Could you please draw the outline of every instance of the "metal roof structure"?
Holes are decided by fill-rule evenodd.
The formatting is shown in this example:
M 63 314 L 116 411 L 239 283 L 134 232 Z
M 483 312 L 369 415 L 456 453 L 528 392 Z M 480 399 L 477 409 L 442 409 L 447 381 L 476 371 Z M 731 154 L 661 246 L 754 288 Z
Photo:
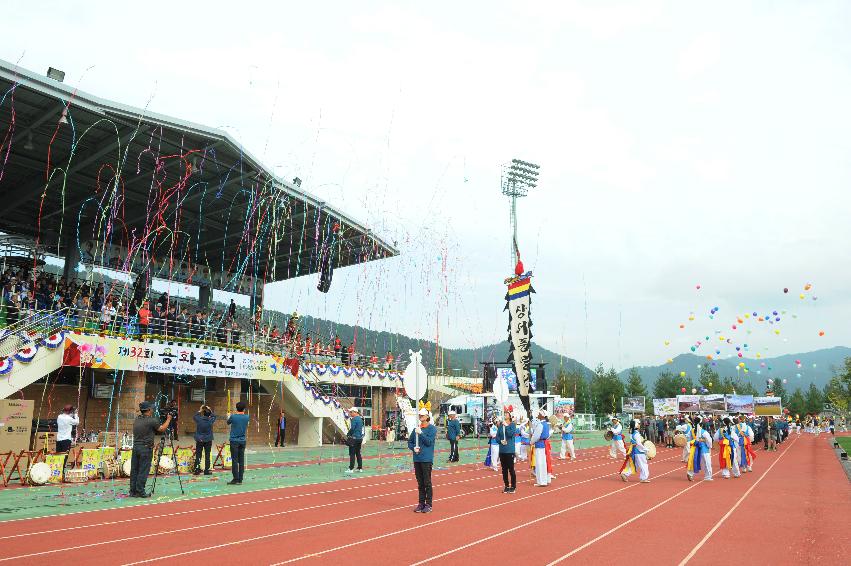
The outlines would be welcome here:
M 92 241 L 122 249 L 123 270 L 137 272 L 156 265 L 156 277 L 178 279 L 175 266 L 185 261 L 190 271 L 205 266 L 212 272 L 222 273 L 222 280 L 249 275 L 267 283 L 318 272 L 320 249 L 330 238 L 334 225 L 339 226 L 333 262 L 335 268 L 398 255 L 398 251 L 355 220 L 296 186 L 275 176 L 226 132 L 95 97 L 54 80 L 0 60 L 0 232 L 35 239 L 43 250 L 66 256 L 69 247 Z

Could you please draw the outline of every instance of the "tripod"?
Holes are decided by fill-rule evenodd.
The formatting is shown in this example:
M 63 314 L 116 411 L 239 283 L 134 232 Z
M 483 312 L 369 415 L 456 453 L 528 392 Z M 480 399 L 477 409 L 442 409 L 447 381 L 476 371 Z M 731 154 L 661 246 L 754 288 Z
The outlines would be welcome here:
M 159 465 L 160 459 L 163 455 L 166 444 L 166 440 L 171 448 L 171 457 L 174 463 L 174 469 L 177 476 L 182 496 L 185 495 L 176 454 L 176 452 L 172 438 L 171 430 L 169 428 L 161 437 L 158 449 L 155 452 L 154 456 L 156 464 L 152 487 L 151 490 L 151 496 L 155 492 L 157 480 L 159 473 L 160 466 Z

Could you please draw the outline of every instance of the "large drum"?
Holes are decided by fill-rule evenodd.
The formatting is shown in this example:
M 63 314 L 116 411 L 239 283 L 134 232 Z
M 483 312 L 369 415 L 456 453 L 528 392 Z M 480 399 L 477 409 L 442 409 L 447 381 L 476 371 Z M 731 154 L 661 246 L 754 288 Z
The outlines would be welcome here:
M 120 468 L 119 463 L 115 460 L 108 459 L 102 462 L 102 474 L 105 479 L 113 478 L 118 476 Z
M 174 461 L 171 456 L 162 455 L 159 460 L 158 465 L 160 474 L 168 474 L 173 471 L 175 466 Z
M 675 446 L 679 447 L 683 447 L 686 445 L 687 441 L 685 435 L 681 433 L 677 433 L 674 437 L 674 442 Z
M 44 485 L 49 481 L 52 471 L 49 465 L 43 462 L 39 462 L 32 465 L 29 470 L 28 477 L 29 483 L 33 485 Z
M 654 443 L 648 440 L 644 440 L 643 446 L 646 452 L 648 460 L 655 458 L 656 454 L 656 447 Z
M 604 437 L 606 441 L 610 441 L 613 440 L 614 434 L 611 430 L 607 430 L 604 435 Z
M 131 474 L 131 470 L 132 466 L 131 461 L 132 460 L 128 459 L 123 462 L 122 467 L 122 472 L 125 477 L 129 477 Z

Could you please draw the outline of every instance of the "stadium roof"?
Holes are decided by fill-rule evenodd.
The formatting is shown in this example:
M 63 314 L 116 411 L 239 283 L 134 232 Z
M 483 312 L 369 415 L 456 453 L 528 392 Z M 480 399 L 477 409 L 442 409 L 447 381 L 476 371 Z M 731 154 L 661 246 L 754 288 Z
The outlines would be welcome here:
M 70 242 L 103 241 L 126 248 L 136 257 L 158 257 L 159 277 L 167 277 L 168 254 L 228 275 L 240 271 L 270 282 L 318 272 L 319 248 L 336 223 L 340 228 L 335 268 L 398 255 L 397 249 L 373 235 L 369 229 L 321 200 L 278 178 L 225 132 L 95 97 L 54 80 L 0 60 L 0 194 L 4 195 L 0 215 L 0 232 L 38 239 L 41 249 L 64 255 Z

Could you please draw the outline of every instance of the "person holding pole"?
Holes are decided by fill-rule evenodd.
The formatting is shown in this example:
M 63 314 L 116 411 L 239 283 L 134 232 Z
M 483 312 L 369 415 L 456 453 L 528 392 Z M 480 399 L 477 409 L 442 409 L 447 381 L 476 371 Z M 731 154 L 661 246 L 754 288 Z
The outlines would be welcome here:
M 448 462 L 459 462 L 458 443 L 458 439 L 460 435 L 460 423 L 457 419 L 457 414 L 455 410 L 450 410 L 448 413 L 447 430 L 446 435 L 450 445 L 450 453 Z
M 408 447 L 413 453 L 413 465 L 418 486 L 419 504 L 414 510 L 415 513 L 428 513 L 432 512 L 433 493 L 431 476 L 433 464 L 434 446 L 436 435 L 436 428 L 431 422 L 431 415 L 428 409 L 422 408 L 419 412 L 419 426 L 412 431 L 408 440 Z
M 514 465 L 515 449 L 515 443 L 514 439 L 517 431 L 515 424 L 512 421 L 512 416 L 510 411 L 506 411 L 504 417 L 504 422 L 500 424 L 496 437 L 500 439 L 499 450 L 499 457 L 504 487 L 503 492 L 510 494 L 516 492 L 516 474 Z

